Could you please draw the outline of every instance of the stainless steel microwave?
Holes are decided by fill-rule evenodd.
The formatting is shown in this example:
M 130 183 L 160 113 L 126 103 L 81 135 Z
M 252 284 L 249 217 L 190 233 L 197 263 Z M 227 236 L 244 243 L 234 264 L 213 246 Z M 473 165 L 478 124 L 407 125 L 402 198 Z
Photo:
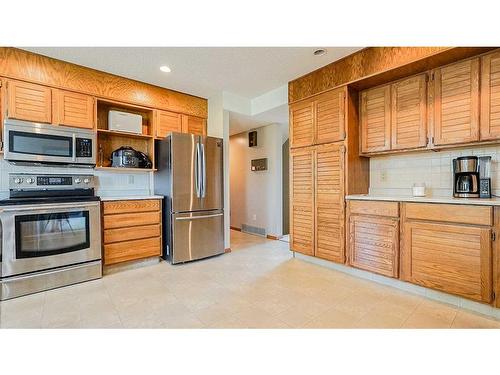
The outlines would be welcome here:
M 95 166 L 96 162 L 96 137 L 94 131 L 85 129 L 80 129 L 56 125 L 36 123 L 18 120 L 8 119 L 4 121 L 4 159 L 10 162 L 33 163 L 44 163 L 89 166 L 90 167 Z

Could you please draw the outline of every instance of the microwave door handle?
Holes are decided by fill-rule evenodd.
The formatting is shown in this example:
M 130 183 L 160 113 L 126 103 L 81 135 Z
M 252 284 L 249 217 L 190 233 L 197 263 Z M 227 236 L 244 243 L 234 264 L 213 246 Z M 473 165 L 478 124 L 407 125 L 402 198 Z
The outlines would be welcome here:
M 76 162 L 76 134 L 73 133 L 72 138 L 72 161 L 75 162 Z

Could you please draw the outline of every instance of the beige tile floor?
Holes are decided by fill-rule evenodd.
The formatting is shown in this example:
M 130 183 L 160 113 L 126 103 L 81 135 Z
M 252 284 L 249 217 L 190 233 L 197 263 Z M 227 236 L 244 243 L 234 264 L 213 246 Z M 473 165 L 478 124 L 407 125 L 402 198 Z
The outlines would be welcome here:
M 0 327 L 6 328 L 304 328 L 500 328 L 500 322 L 463 310 L 345 274 L 293 258 L 286 242 L 269 240 L 233 231 L 231 235 L 233 253 L 189 264 L 172 266 L 165 262 L 111 274 L 99 280 L 1 302 Z

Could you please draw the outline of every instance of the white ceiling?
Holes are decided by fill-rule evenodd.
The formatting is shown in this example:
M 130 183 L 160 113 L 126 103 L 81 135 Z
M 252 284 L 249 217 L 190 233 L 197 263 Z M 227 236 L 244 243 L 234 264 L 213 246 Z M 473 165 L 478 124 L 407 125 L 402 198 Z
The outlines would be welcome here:
M 267 92 L 309 72 L 361 49 L 353 47 L 326 47 L 328 54 L 314 57 L 313 52 L 316 48 L 310 47 L 22 47 L 27 50 L 44 55 L 167 88 L 207 98 L 222 91 L 227 91 L 250 99 Z M 158 68 L 164 64 L 171 68 L 172 73 L 163 73 Z
M 276 107 L 268 111 L 252 116 L 250 116 L 234 112 L 229 112 L 229 121 L 230 125 L 229 134 L 232 135 L 274 123 L 279 123 L 281 124 L 288 123 L 288 105 L 281 105 L 283 106 Z

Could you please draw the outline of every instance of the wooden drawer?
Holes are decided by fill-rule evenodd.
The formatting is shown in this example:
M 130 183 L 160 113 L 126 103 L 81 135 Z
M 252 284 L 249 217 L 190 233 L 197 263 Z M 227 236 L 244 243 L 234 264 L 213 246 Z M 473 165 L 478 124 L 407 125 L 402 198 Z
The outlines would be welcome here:
M 399 217 L 399 202 L 383 202 L 379 201 L 351 200 L 349 202 L 349 206 L 350 214 L 356 214 L 371 215 L 393 217 Z
M 387 276 L 397 278 L 399 265 L 399 221 L 397 218 L 362 216 L 351 216 L 349 222 L 349 263 L 355 267 Z
M 159 256 L 161 253 L 161 238 L 155 237 L 156 238 L 141 239 L 139 240 L 127 241 L 104 245 L 104 264 L 108 265 L 126 261 L 138 259 L 155 256 Z
M 122 214 L 110 215 L 104 215 L 104 229 L 121 228 L 129 227 L 133 227 L 152 224 L 159 224 L 161 216 L 159 211 L 153 212 L 126 213 Z
M 124 213 L 134 212 L 139 212 L 156 211 L 160 210 L 161 204 L 160 199 L 153 199 L 151 200 L 133 200 L 113 201 L 109 201 L 103 202 L 104 215 Z
M 455 223 L 492 226 L 493 222 L 492 207 L 488 206 L 477 206 L 467 205 L 445 204 L 419 203 L 405 203 L 405 215 L 406 219 L 412 219 L 434 221 Z
M 108 229 L 104 231 L 104 244 L 112 243 L 122 241 L 126 241 L 146 238 L 157 237 L 161 236 L 161 225 L 157 224 L 152 225 L 138 226 L 132 229 L 128 228 L 124 228 Z

